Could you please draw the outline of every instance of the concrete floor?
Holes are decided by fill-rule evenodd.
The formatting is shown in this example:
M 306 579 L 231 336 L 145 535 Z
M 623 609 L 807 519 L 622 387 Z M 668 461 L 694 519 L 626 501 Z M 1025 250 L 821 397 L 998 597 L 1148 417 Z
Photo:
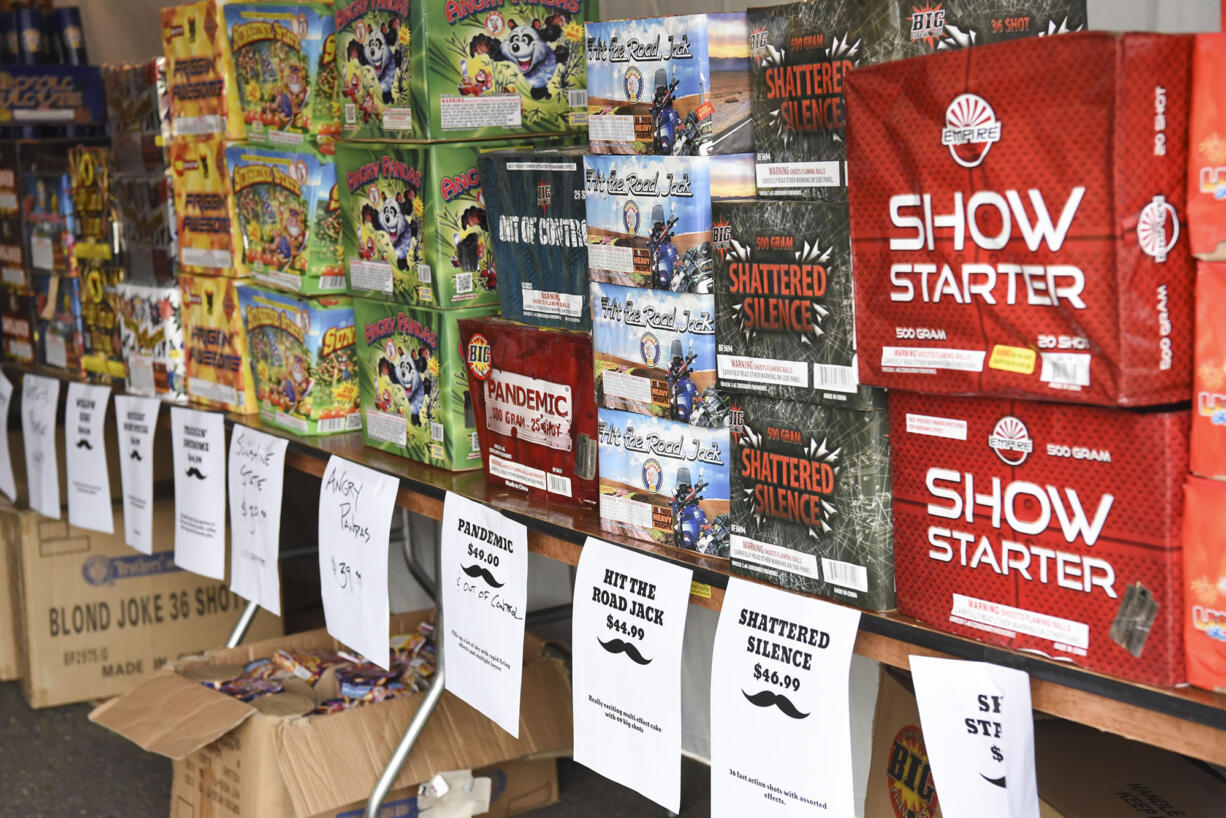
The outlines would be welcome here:
M 129 742 L 87 721 L 90 705 L 77 705 L 34 711 L 26 706 L 17 683 L 2 683 L 0 693 L 0 815 L 45 816 L 90 816 L 96 818 L 155 818 L 169 814 L 170 761 L 145 752 Z M 567 759 L 559 762 L 561 803 L 529 814 L 536 818 L 658 818 L 664 818 L 666 812 L 637 794 Z M 709 816 L 709 768 L 687 760 L 683 763 L 682 816 Z

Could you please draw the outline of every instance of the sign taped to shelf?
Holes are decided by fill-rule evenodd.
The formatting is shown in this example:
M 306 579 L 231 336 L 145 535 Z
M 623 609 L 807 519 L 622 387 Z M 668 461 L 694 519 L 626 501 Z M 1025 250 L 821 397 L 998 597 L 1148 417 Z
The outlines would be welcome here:
M 925 744 L 942 812 L 949 817 L 989 815 L 1013 818 L 1039 818 L 1039 807 L 1035 767 L 1034 730 L 1028 673 L 983 662 L 914 656 L 909 658 Z
M 222 414 L 179 407 L 171 407 L 172 443 L 175 477 L 175 564 L 184 569 L 214 579 L 223 579 L 225 574 L 225 519 L 226 503 L 224 418 Z
M 0 442 L 0 491 L 11 501 L 16 501 L 16 487 L 9 446 L 9 438 L 7 434 L 2 434 Z M 3 372 L 0 372 L 0 421 L 6 431 L 8 427 L 7 421 L 11 404 L 13 385 Z
M 111 391 L 109 386 L 70 382 L 68 386 L 65 425 L 68 517 L 70 524 L 82 528 L 110 534 L 115 532 L 110 490 L 110 482 L 104 435 L 104 427 Z
M 231 539 L 231 590 L 276 615 L 281 616 L 278 556 L 284 477 L 284 462 L 288 440 L 236 424 L 231 435 L 228 464 L 228 478 Z
M 153 550 L 153 444 L 161 401 L 156 398 L 143 398 L 118 394 L 115 398 L 117 432 L 123 500 L 124 539 L 126 544 L 142 553 L 151 555 Z
M 55 422 L 60 386 L 59 379 L 28 374 L 23 375 L 22 403 L 22 425 L 30 507 L 44 516 L 58 520 L 61 516 L 58 473 L 55 444 Z
M 526 527 L 484 505 L 448 492 L 445 499 L 442 527 L 442 604 L 445 615 L 443 636 L 447 665 L 446 688 L 481 712 L 518 739 L 525 619 L 527 600 L 528 549 Z
M 692 576 L 691 570 L 589 537 L 583 547 L 575 578 L 572 642 L 574 737 L 574 759 L 602 775 L 635 790 L 675 813 L 680 807 L 681 702 L 681 654 Z
M 711 677 L 711 816 L 782 816 L 820 812 L 831 815 L 854 815 L 849 682 L 851 658 L 860 619 L 860 611 L 731 577 L 728 582 L 714 640 Z
M 327 629 L 332 636 L 363 654 L 366 659 L 387 670 L 389 662 L 389 604 L 387 563 L 391 519 L 399 485 L 396 478 L 332 455 L 323 475 L 318 507 L 318 533 L 321 592 Z

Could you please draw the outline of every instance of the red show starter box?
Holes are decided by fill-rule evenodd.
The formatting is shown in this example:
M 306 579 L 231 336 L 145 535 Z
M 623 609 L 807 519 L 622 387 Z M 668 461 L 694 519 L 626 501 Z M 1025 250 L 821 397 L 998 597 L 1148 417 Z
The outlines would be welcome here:
M 847 79 L 849 193 L 861 382 L 877 386 L 945 394 L 988 394 L 1102 405 L 1145 406 L 1189 399 L 1194 269 L 1180 221 L 1186 217 L 1187 128 L 1192 38 L 1177 35 L 1076 33 L 1001 43 L 857 69 Z
M 987 398 L 953 398 L 893 392 L 890 409 L 897 594 L 900 612 L 956 634 L 1049 656 L 1102 672 L 1151 684 L 1172 685 L 1185 681 L 1181 630 L 1181 528 L 1189 417 L 1188 411 L 1135 411 Z
M 600 494 L 597 473 L 597 416 L 592 365 L 593 351 L 591 338 L 587 333 L 531 327 L 496 318 L 471 318 L 458 321 L 486 478 L 493 483 L 526 492 L 531 499 L 574 505 L 595 504 Z

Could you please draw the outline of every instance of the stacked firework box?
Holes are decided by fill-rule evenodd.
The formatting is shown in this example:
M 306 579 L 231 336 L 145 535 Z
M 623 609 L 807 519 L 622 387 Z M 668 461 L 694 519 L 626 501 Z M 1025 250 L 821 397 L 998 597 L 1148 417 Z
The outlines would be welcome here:
M 252 414 L 258 410 L 236 287 L 249 273 L 244 262 L 242 241 L 226 156 L 226 144 L 244 141 L 246 129 L 222 5 L 216 0 L 200 1 L 162 9 L 161 26 L 169 99 L 171 134 L 169 153 L 178 256 L 181 321 L 184 342 L 186 393 L 193 401 L 242 414 Z
M 171 142 L 170 94 L 164 56 L 149 61 L 103 66 L 111 133 L 111 197 L 119 224 L 119 253 L 125 281 L 115 284 L 115 318 L 128 392 L 179 401 L 186 400 L 185 358 L 177 277 L 178 257 L 169 150 Z
M 1179 221 L 1185 217 L 1191 37 L 1075 33 L 941 53 L 857 70 L 846 77 L 846 144 L 855 277 L 857 353 L 861 382 L 889 389 L 897 591 L 899 611 L 945 630 L 1147 683 L 1171 685 L 1185 681 L 1181 602 L 1182 483 L 1187 469 L 1194 268 Z M 1064 78 L 1057 84 L 1030 82 L 1037 73 Z
M 492 413 L 500 405 L 471 395 L 461 322 L 496 315 L 499 301 L 485 186 L 478 171 L 478 158 L 486 151 L 511 145 L 549 147 L 584 125 L 586 112 L 585 71 L 582 26 L 592 3 L 581 0 L 505 9 L 476 4 L 375 3 L 353 0 L 336 4 L 337 99 L 344 142 L 337 152 L 343 255 L 348 287 L 355 300 L 364 438 L 367 444 L 449 470 L 477 469 L 484 465 L 477 411 Z M 561 501 L 582 502 L 582 485 L 560 492 L 552 470 L 517 461 L 501 470 L 515 475 L 507 484 Z M 569 443 L 571 435 L 556 433 L 552 418 L 533 417 L 554 430 L 539 445 Z M 498 348 L 484 352 L 499 358 L 483 375 L 496 378 L 507 364 Z M 515 413 L 502 432 L 533 420 Z
M 590 307 L 598 415 L 601 528 L 612 533 L 727 558 L 730 526 L 730 413 L 727 398 L 716 383 L 716 278 L 712 226 L 713 202 L 754 193 L 748 97 L 749 81 L 748 42 L 744 12 L 640 19 L 586 25 L 590 155 L 584 159 Z
M 1226 404 L 1226 336 L 1219 323 L 1226 304 L 1226 188 L 1226 95 L 1219 80 L 1226 69 L 1226 34 L 1206 34 L 1196 36 L 1192 70 L 1192 100 L 1188 139 L 1188 233 L 1191 250 L 1197 259 L 1195 306 L 1194 388 L 1189 463 L 1191 473 L 1185 487 L 1183 542 L 1183 620 L 1188 682 L 1211 690 L 1226 690 L 1226 543 L 1219 520 L 1226 494 Z

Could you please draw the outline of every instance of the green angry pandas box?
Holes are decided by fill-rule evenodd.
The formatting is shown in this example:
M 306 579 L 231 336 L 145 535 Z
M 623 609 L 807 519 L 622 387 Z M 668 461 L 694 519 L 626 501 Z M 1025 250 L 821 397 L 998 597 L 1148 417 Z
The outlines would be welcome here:
M 359 298 L 354 301 L 364 442 L 368 445 L 444 469 L 461 470 L 482 468 L 482 458 L 460 341 L 458 319 L 497 315 L 497 307 L 444 311 L 412 307 Z
M 477 165 L 479 153 L 491 143 L 464 143 L 424 147 L 344 144 L 337 151 L 344 254 L 350 292 L 355 295 L 441 309 L 498 304 L 488 219 Z
M 885 390 L 861 385 L 857 368 L 853 287 L 847 203 L 735 200 L 712 203 L 712 220 L 716 302 L 717 378 L 721 390 L 864 409 L 884 407 Z
M 596 0 L 551 0 L 547 2 L 506 4 L 504 0 L 337 0 L 335 18 L 341 73 L 338 96 L 346 139 L 407 139 L 452 140 L 580 130 L 586 126 L 587 96 L 583 22 L 596 16 Z
M 883 410 L 863 411 L 755 396 L 741 396 L 731 401 L 731 521 L 730 554 L 733 571 L 792 590 L 813 593 L 870 610 L 895 608 L 891 492 L 887 413 Z

